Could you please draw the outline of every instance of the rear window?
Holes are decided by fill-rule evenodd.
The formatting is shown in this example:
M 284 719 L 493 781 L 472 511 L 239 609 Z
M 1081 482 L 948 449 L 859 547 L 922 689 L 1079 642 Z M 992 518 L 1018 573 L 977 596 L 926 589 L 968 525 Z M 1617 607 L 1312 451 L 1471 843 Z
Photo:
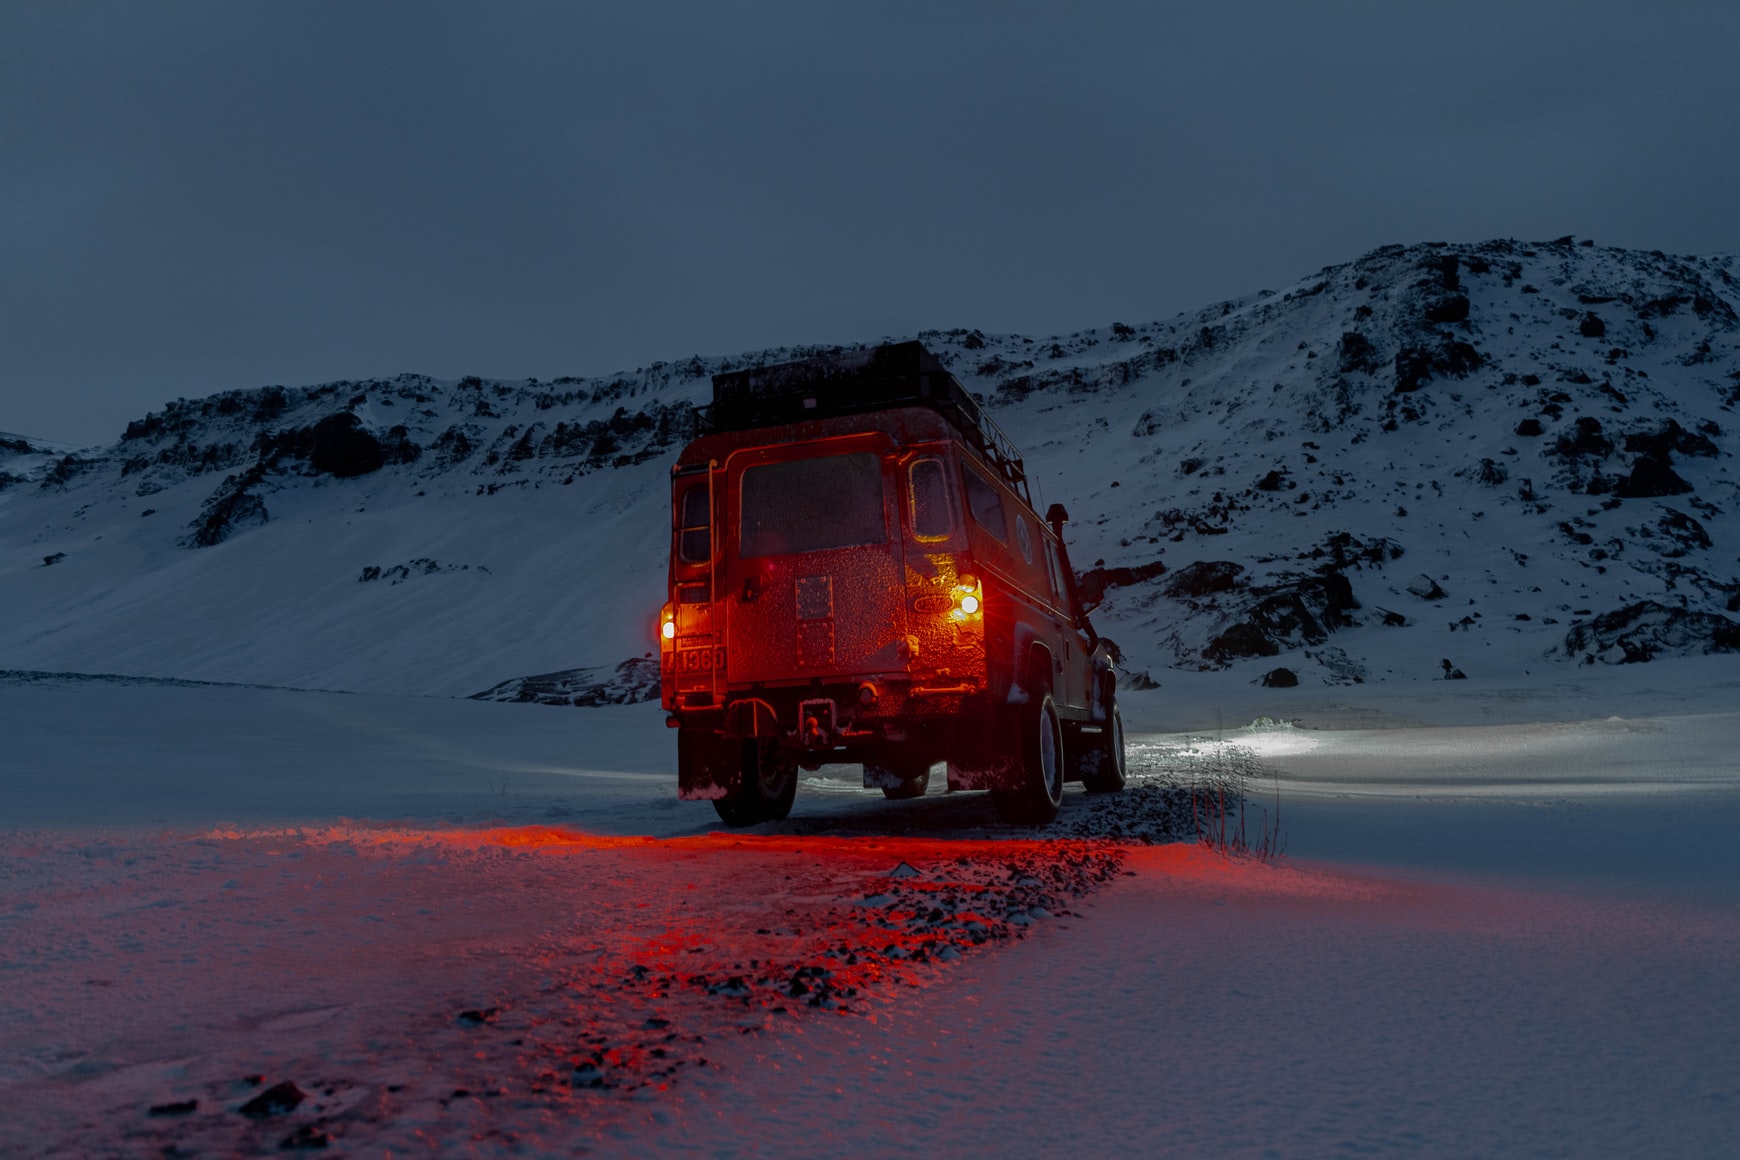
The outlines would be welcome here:
M 952 529 L 952 515 L 948 484 L 943 461 L 935 458 L 925 458 L 914 461 L 909 469 L 911 516 L 913 536 L 921 540 L 934 540 L 946 538 Z
M 695 563 L 706 562 L 711 556 L 711 541 L 709 503 L 709 489 L 705 483 L 688 488 L 682 494 L 678 509 L 679 556 L 684 562 Z
M 875 453 L 862 452 L 752 466 L 744 471 L 741 480 L 740 553 L 744 558 L 792 554 L 884 542 L 886 538 L 881 460 Z

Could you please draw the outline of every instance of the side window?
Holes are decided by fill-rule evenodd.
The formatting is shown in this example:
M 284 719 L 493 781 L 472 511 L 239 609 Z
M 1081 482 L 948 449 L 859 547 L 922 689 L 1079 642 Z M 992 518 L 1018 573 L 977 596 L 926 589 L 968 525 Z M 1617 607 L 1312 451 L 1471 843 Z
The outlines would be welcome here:
M 678 505 L 678 554 L 681 561 L 689 563 L 706 563 L 712 556 L 709 502 L 709 487 L 703 482 L 689 488 L 681 494 Z
M 1068 590 L 1064 583 L 1056 545 L 1047 536 L 1044 540 L 1044 552 L 1047 569 L 1052 589 L 1060 603 L 1067 601 Z
M 965 472 L 968 501 L 973 518 L 980 527 L 999 541 L 1007 543 L 1007 527 L 1002 498 L 996 487 L 972 468 L 968 467 Z
M 912 533 L 918 540 L 938 540 L 946 538 L 952 529 L 952 505 L 943 461 L 935 458 L 924 458 L 913 461 L 908 470 Z

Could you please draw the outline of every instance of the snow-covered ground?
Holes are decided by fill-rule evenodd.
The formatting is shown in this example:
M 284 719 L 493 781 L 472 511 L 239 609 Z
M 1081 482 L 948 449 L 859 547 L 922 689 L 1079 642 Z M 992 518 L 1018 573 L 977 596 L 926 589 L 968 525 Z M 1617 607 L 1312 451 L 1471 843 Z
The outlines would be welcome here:
M 1630 905 L 1498 888 L 1454 888 L 1321 870 L 1232 867 L 1189 847 L 1167 846 L 1129 856 L 1129 877 L 1097 899 L 1086 918 L 969 965 L 956 979 L 914 995 L 890 1021 L 809 1025 L 774 1048 L 751 1046 L 746 1063 L 762 1070 L 760 1093 L 681 1091 L 651 1138 L 716 1155 L 787 1154 L 1269 1156 L 1717 1156 L 1730 1153 L 1739 1116 L 1733 1017 L 1740 994 L 1740 926 L 1732 909 Z
M 1559 241 L 1389 246 L 1281 287 L 1164 320 L 1041 338 L 957 329 L 920 335 L 1022 447 L 1040 500 L 1066 503 L 1073 563 L 1107 582 L 1096 624 L 1121 644 L 1134 784 L 1112 799 L 1069 793 L 1059 822 L 1035 834 L 1000 827 L 982 794 L 888 803 L 845 768 L 807 776 L 790 820 L 721 836 L 709 806 L 676 801 L 672 736 L 643 696 L 668 547 L 668 463 L 693 431 L 713 373 L 810 354 L 793 347 L 550 382 L 399 377 L 176 399 L 95 449 L 0 433 L 0 1149 L 19 1156 L 226 1155 L 321 1147 L 344 1154 L 982 1154 L 1731 1156 L 1740 1133 L 1740 559 L 1732 416 L 1740 401 L 1738 261 Z M 1281 825 L 1280 863 L 1230 859 L 1176 838 L 1195 827 L 1188 783 L 1244 776 L 1248 825 Z
M 831 769 L 806 782 L 791 821 L 722 835 L 704 804 L 676 802 L 669 735 L 650 705 L 566 710 L 450 699 L 23 675 L 0 676 L 0 1106 L 0 1145 L 21 1156 L 242 1154 L 324 1144 L 342 1154 L 561 1155 L 666 1150 L 710 1155 L 1053 1154 L 1065 1149 L 1164 1155 L 1722 1155 L 1740 1127 L 1740 843 L 1740 724 L 1729 674 L 1709 661 L 1577 671 L 1583 682 L 1499 699 L 1446 683 L 1437 698 L 1360 689 L 1130 693 L 1133 799 L 1224 751 L 1254 756 L 1253 798 L 1280 809 L 1289 855 L 1276 864 L 1229 860 L 1189 843 L 1124 847 L 1072 840 L 1118 801 L 1070 793 L 1059 825 L 1035 835 L 1001 827 L 977 794 L 888 803 Z

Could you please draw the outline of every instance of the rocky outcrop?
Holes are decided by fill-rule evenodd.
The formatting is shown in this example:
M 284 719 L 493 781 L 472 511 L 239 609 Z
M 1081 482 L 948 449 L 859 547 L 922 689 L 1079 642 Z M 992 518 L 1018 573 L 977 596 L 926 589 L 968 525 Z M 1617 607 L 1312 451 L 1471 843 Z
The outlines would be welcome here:
M 1174 598 L 1199 599 L 1215 594 L 1231 591 L 1238 586 L 1245 570 L 1243 565 L 1230 561 L 1197 561 L 1177 570 L 1162 587 L 1166 595 Z
M 1693 486 L 1673 470 L 1667 457 L 1645 455 L 1637 458 L 1628 474 L 1618 479 L 1612 489 L 1614 495 L 1622 499 L 1653 498 L 1680 495 L 1692 492 Z
M 514 678 L 473 695 L 470 699 L 492 701 L 594 707 L 650 701 L 659 697 L 659 661 L 650 655 L 622 661 L 613 668 L 580 668 Z
M 215 546 L 241 530 L 266 524 L 269 517 L 263 500 L 251 490 L 260 484 L 266 473 L 265 465 L 261 464 L 245 473 L 227 476 L 222 484 L 206 498 L 198 515 L 190 525 L 191 532 L 181 541 L 185 546 L 199 548 Z
M 1216 635 L 1202 650 L 1203 659 L 1222 667 L 1239 658 L 1279 655 L 1280 649 L 1322 644 L 1332 630 L 1351 626 L 1354 622 L 1349 613 L 1359 607 L 1346 576 L 1333 570 L 1314 575 L 1295 577 L 1278 584 L 1248 590 L 1254 602 L 1246 608 L 1243 618 Z
M 1642 601 L 1574 624 L 1565 637 L 1563 648 L 1568 655 L 1609 664 L 1642 663 L 1661 657 L 1740 652 L 1740 623 L 1719 614 L 1669 606 L 1655 601 Z

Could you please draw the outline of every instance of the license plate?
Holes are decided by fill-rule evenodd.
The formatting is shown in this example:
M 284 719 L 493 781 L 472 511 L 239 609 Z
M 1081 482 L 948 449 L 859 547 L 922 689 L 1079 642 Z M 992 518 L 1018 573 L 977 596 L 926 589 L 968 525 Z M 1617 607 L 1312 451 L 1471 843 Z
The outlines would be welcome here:
M 682 650 L 678 650 L 676 671 L 681 674 L 708 673 L 725 669 L 725 649 L 721 647 Z

